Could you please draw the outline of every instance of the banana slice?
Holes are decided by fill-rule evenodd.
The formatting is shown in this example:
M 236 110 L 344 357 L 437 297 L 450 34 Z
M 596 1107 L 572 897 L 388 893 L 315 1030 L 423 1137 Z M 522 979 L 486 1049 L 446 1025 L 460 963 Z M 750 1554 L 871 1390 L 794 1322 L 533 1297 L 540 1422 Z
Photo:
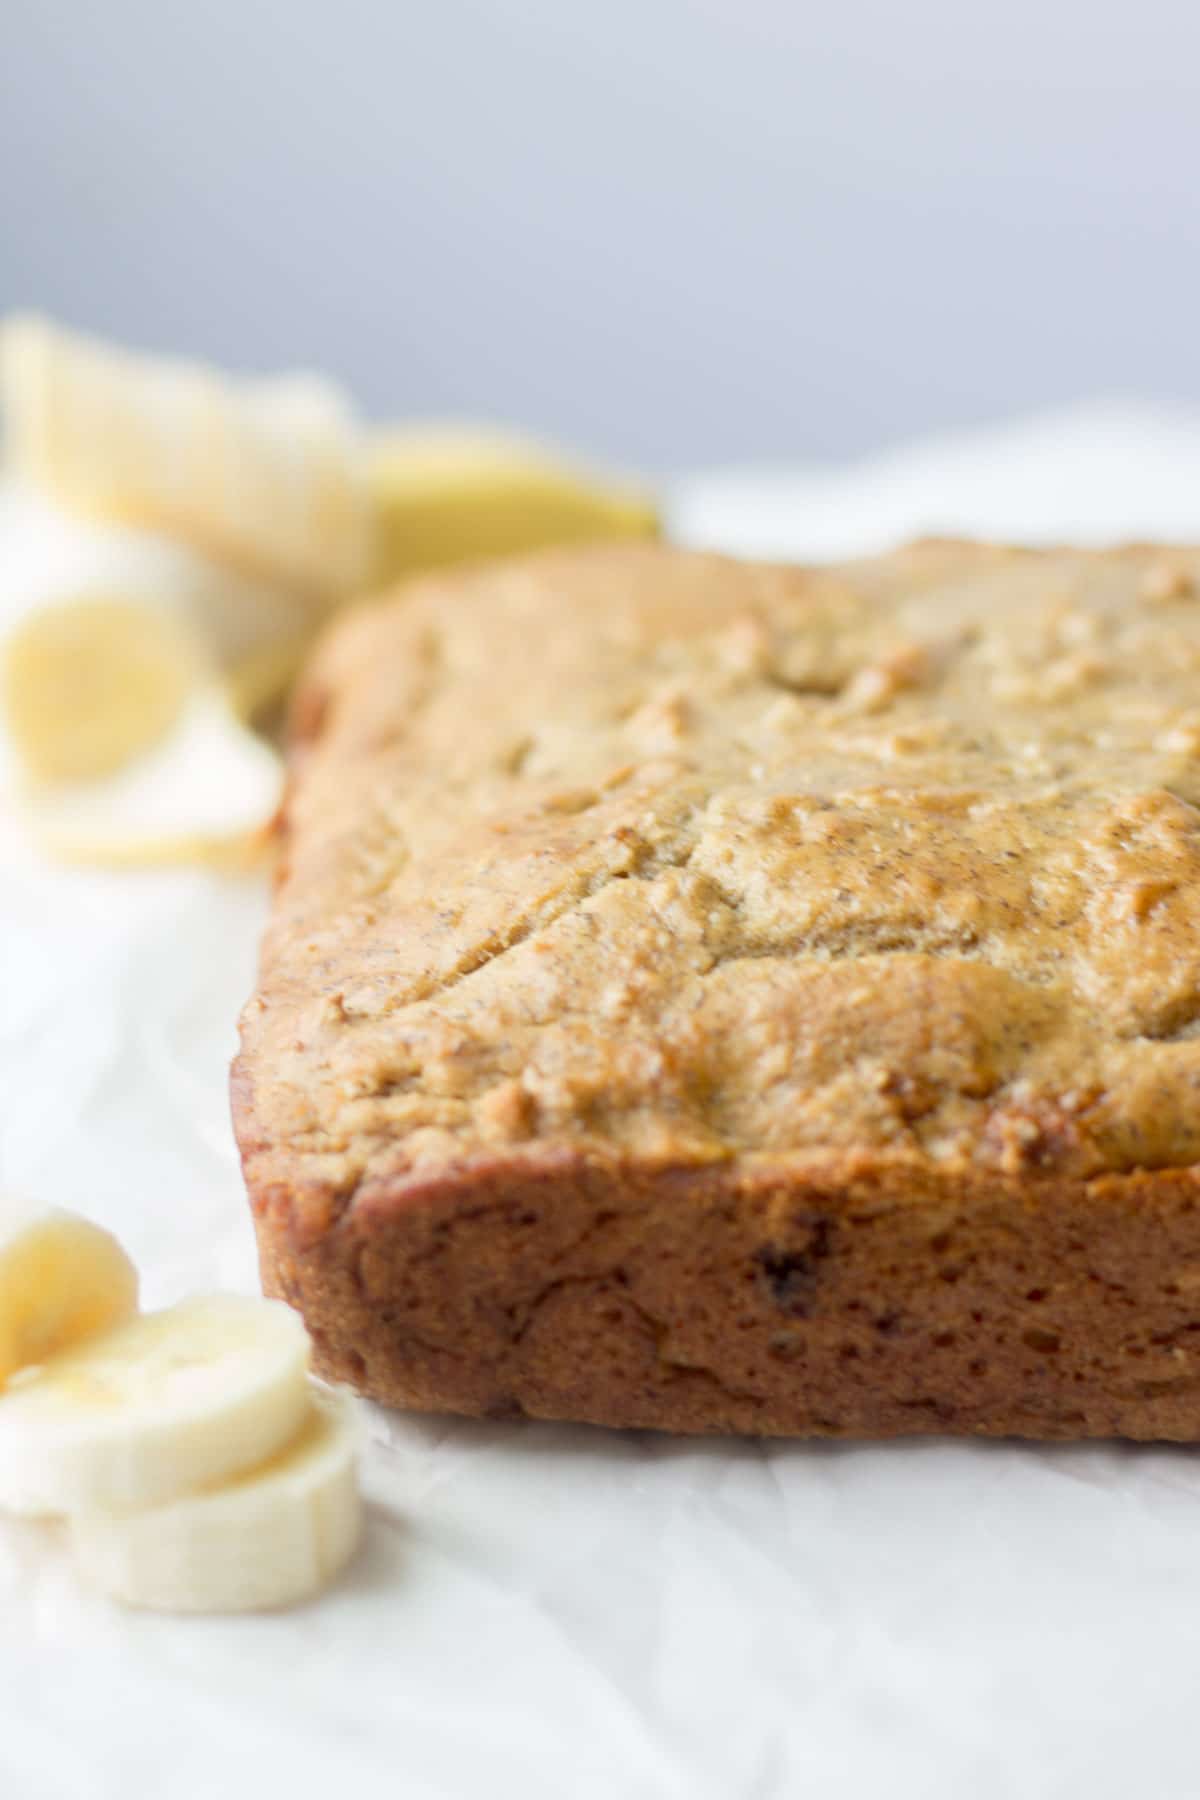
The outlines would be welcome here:
M 24 1514 L 47 1515 L 94 1510 L 120 1512 L 158 1506 L 202 1487 L 229 1479 L 277 1454 L 301 1430 L 309 1411 L 309 1342 L 299 1317 L 281 1303 L 218 1295 L 137 1318 L 17 1379 L 0 1399 L 0 1508 Z
M 254 580 L 160 534 L 76 515 L 27 483 L 0 478 L 0 638 L 21 631 L 42 613 L 62 610 L 87 625 L 86 607 L 136 609 L 149 631 L 191 641 L 203 659 L 250 708 L 268 703 L 282 693 L 297 663 L 329 612 L 328 597 L 307 590 Z M 105 653 L 105 675 L 114 694 L 131 685 L 110 644 Z
M 199 364 L 132 354 L 32 317 L 11 319 L 0 336 L 0 390 L 13 469 L 75 510 L 160 531 L 268 579 L 337 593 L 359 584 L 369 563 L 369 517 L 357 432 L 347 401 L 338 389 L 314 376 L 293 376 L 258 382 L 237 381 Z
M 0 1221 L 0 1390 L 17 1371 L 97 1336 L 135 1316 L 138 1304 L 138 1277 L 135 1268 L 115 1238 L 92 1222 L 64 1211 L 19 1212 L 7 1207 Z
M 339 1395 L 314 1394 L 311 1415 L 294 1441 L 273 1459 L 225 1485 L 149 1510 L 130 1514 L 92 1513 L 77 1515 L 71 1522 L 72 1545 L 81 1573 L 95 1588 L 124 1604 L 161 1611 L 227 1613 L 283 1607 L 315 1595 L 349 1562 L 361 1539 L 362 1513 L 356 1475 L 358 1440 L 352 1403 Z
M 376 583 L 381 585 L 408 573 L 464 559 L 513 553 L 556 543 L 588 539 L 643 538 L 657 535 L 660 520 L 653 502 L 643 493 L 594 482 L 549 451 L 513 435 L 448 426 L 388 430 L 375 441 L 368 458 L 370 487 L 375 511 Z
M 32 835 L 49 853 L 67 860 L 118 865 L 189 860 L 234 861 L 247 859 L 262 847 L 283 793 L 283 767 L 277 752 L 238 722 L 222 689 L 212 684 L 195 692 L 175 727 L 164 740 L 114 775 L 100 779 L 29 788 L 19 796 L 24 819 Z
M 199 648 L 170 613 L 128 601 L 93 599 L 55 605 L 31 613 L 4 643 L 0 674 L 0 699 L 14 748 L 35 780 L 48 782 L 87 779 L 111 773 L 164 738 L 181 715 L 197 676 Z

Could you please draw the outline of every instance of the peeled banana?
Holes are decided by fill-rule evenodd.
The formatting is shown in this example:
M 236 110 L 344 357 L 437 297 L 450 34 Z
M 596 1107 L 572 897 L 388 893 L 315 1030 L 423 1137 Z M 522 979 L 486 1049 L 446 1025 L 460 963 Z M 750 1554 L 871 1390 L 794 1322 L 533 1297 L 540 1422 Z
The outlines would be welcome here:
M 245 859 L 264 844 L 282 792 L 283 771 L 275 752 L 245 728 L 278 705 L 324 617 L 355 589 L 447 563 L 577 540 L 654 536 L 660 520 L 647 493 L 583 475 L 552 451 L 506 432 L 449 426 L 417 426 L 368 435 L 336 387 L 310 376 L 248 383 L 195 364 L 131 354 L 31 316 L 0 325 L 0 396 L 8 471 L 0 486 L 0 768 L 38 842 L 61 858 L 109 863 Z
M 79 1345 L 132 1318 L 137 1312 L 139 1283 L 135 1267 L 114 1237 L 86 1219 L 62 1211 L 32 1212 L 9 1204 L 0 1212 L 0 1391 L 17 1372 Z
M 64 860 L 113 865 L 203 860 L 236 865 L 258 853 L 283 794 L 284 768 L 276 750 L 241 724 L 222 690 L 210 684 L 195 691 L 171 732 L 137 759 L 108 777 L 32 788 L 20 795 L 19 805 L 30 834 L 50 853 Z
M 593 480 L 547 449 L 510 434 L 445 426 L 413 427 L 380 433 L 368 452 L 369 486 L 374 510 L 375 584 L 380 586 L 413 572 L 467 559 L 517 553 L 550 544 L 598 539 L 655 537 L 660 529 L 657 509 L 646 492 Z
M 217 568 L 199 556 L 159 538 L 71 518 L 30 489 L 0 482 L 0 753 L 5 787 L 41 844 L 60 856 L 108 862 L 150 862 L 197 856 L 242 859 L 263 837 L 279 803 L 283 768 L 274 750 L 246 729 L 246 717 L 282 692 L 323 610 L 314 603 Z
M 357 1481 L 358 1432 L 353 1400 L 311 1382 L 308 1338 L 299 1318 L 281 1303 L 228 1296 L 196 1299 L 159 1313 L 136 1316 L 138 1285 L 134 1266 L 111 1235 L 74 1214 L 19 1209 L 10 1203 L 0 1210 L 0 1508 L 27 1515 L 67 1515 L 77 1566 L 94 1587 L 127 1605 L 183 1612 L 237 1612 L 289 1605 L 316 1593 L 350 1560 L 362 1534 L 362 1510 Z
M 316 376 L 288 376 L 256 382 L 239 381 L 197 363 L 133 354 L 31 316 L 11 319 L 0 333 L 0 392 L 12 471 L 75 510 L 156 530 L 266 579 L 338 594 L 359 584 L 368 567 L 370 518 L 353 413 L 339 389 Z
M 13 746 L 35 780 L 44 782 L 90 779 L 111 773 L 161 740 L 180 716 L 202 663 L 199 648 L 176 618 L 164 610 L 124 600 L 95 598 L 50 606 L 30 613 L 3 644 L 0 660 L 0 697 Z
M 92 1511 L 125 1512 L 157 1506 L 246 1471 L 281 1451 L 305 1425 L 310 1405 L 308 1340 L 300 1319 L 281 1303 L 215 1295 L 139 1317 L 46 1361 L 0 1396 L 0 1508 L 23 1514 L 56 1515 Z
M 362 1512 L 356 1474 L 358 1439 L 352 1403 L 334 1394 L 314 1394 L 310 1415 L 293 1441 L 272 1459 L 220 1487 L 137 1513 L 82 1513 L 71 1521 L 71 1541 L 81 1573 L 95 1588 L 129 1606 L 176 1612 L 236 1612 L 281 1607 L 308 1598 L 327 1584 L 351 1558 L 361 1538 Z

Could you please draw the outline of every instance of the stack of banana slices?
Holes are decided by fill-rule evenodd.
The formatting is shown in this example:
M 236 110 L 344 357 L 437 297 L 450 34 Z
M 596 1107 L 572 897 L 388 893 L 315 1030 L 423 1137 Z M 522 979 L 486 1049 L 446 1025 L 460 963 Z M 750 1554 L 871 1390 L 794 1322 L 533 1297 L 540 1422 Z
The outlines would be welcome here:
M 78 860 L 109 862 L 237 858 L 262 846 L 282 793 L 281 759 L 253 726 L 280 702 L 317 628 L 346 599 L 430 566 L 571 540 L 647 536 L 658 530 L 656 512 L 643 494 L 580 477 L 557 457 L 512 436 L 435 427 L 369 432 L 337 386 L 314 375 L 238 380 L 202 365 L 127 353 L 32 316 L 0 324 L 0 791 L 13 795 L 33 833 L 49 851 Z
M 88 1583 L 123 1604 L 171 1612 L 235 1612 L 283 1607 L 313 1596 L 349 1562 L 362 1536 L 355 1401 L 310 1381 L 308 1340 L 300 1319 L 281 1303 L 226 1295 L 193 1299 L 161 1312 L 139 1314 L 137 1272 L 115 1238 L 69 1212 L 19 1212 L 11 1208 L 0 1214 L 0 1509 L 23 1516 L 66 1518 L 75 1562 Z

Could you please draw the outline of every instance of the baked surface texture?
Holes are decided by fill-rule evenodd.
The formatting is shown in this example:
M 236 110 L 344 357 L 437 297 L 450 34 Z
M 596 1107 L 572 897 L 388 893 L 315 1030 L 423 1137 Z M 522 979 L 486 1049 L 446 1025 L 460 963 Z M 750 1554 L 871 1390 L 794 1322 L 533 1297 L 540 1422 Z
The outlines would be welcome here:
M 556 554 L 423 582 L 335 627 L 299 695 L 284 866 L 234 1074 L 234 1111 L 267 1288 L 303 1310 L 325 1373 L 397 1406 L 695 1431 L 879 1435 L 932 1432 L 1197 1439 L 1200 1419 L 1200 552 L 1136 546 L 1104 554 L 929 541 L 875 560 L 806 572 L 644 546 Z

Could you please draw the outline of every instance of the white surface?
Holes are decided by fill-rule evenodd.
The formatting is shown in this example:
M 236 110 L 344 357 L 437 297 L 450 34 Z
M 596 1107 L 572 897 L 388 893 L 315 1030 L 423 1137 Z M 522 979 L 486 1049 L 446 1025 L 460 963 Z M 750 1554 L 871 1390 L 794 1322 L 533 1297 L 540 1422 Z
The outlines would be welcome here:
M 372 1416 L 369 1544 L 348 1579 L 318 1605 L 285 1615 L 229 1622 L 125 1615 L 79 1590 L 46 1528 L 0 1526 L 0 1795 L 9 1800 L 236 1800 L 251 1796 L 553 1796 L 555 1800 L 762 1800 L 811 1794 L 825 1800 L 1192 1799 L 1199 1785 L 1191 1724 L 1200 1651 L 1200 1463 L 1186 1450 L 925 1443 L 877 1446 L 675 1442 L 562 1428 Z M 266 902 L 257 884 L 189 873 L 114 877 L 48 871 L 11 839 L 0 841 L 0 1079 L 5 1181 L 48 1200 L 81 1207 L 120 1231 L 145 1267 L 151 1305 L 204 1285 L 254 1286 L 252 1243 L 226 1118 L 225 1068 Z M 826 478 L 692 484 L 679 503 L 694 536 L 799 553 L 930 525 L 1118 536 L 1158 529 L 1200 537 L 1200 426 L 1100 415 Z
M 767 469 L 704 473 L 678 484 L 672 510 L 676 534 L 744 555 L 833 558 L 886 549 L 905 536 L 963 533 L 1032 543 L 1067 542 L 1102 545 L 1140 537 L 1193 541 L 1200 535 L 1200 412 L 1096 404 L 999 427 L 932 438 L 859 464 L 794 471 Z

